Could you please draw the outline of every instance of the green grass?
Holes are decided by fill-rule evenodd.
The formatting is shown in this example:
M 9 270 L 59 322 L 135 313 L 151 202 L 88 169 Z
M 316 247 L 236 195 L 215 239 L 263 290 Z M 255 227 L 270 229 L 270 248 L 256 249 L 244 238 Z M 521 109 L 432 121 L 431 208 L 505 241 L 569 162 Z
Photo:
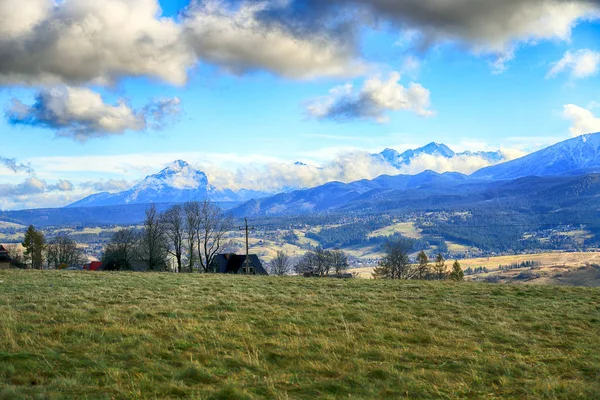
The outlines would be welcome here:
M 0 271 L 0 399 L 39 398 L 205 398 L 209 399 L 296 398 L 546 398 L 553 399 L 600 398 L 600 289 L 580 288 L 387 281 L 197 275 L 74 272 Z

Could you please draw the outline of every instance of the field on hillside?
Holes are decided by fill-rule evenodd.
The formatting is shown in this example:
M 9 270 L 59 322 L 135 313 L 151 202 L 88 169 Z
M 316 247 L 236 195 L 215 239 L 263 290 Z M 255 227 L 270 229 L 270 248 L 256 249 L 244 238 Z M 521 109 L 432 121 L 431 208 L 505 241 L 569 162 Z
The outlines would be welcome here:
M 459 262 L 463 270 L 470 268 L 474 269 L 480 267 L 488 268 L 491 272 L 488 274 L 478 274 L 466 276 L 465 279 L 470 280 L 476 280 L 486 276 L 498 274 L 503 274 L 508 276 L 517 275 L 522 269 L 516 269 L 510 272 L 498 271 L 499 265 L 506 265 L 517 264 L 528 261 L 533 261 L 540 264 L 533 269 L 533 270 L 548 277 L 559 274 L 575 270 L 582 267 L 593 265 L 600 265 L 600 252 L 548 252 L 550 253 L 528 254 L 524 254 L 504 256 L 475 258 L 460 259 Z M 358 273 L 361 278 L 372 278 L 373 267 L 364 267 L 362 268 L 354 268 L 349 271 Z M 454 260 L 452 259 L 446 261 L 447 268 L 450 269 Z M 536 283 L 555 283 L 547 279 Z
M 440 282 L 398 282 L 390 281 L 141 273 L 112 273 L 0 270 L 0 399 L 39 398 L 177 398 L 186 397 L 219 399 L 354 398 L 549 398 L 553 399 L 600 398 L 600 340 L 600 289 Z

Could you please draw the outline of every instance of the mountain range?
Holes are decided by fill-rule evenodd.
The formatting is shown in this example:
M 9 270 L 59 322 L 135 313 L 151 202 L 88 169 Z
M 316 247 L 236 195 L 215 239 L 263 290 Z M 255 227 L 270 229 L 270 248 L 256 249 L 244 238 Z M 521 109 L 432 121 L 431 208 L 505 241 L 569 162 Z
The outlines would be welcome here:
M 506 198 L 508 193 L 514 197 L 523 197 L 521 193 L 512 193 L 509 183 L 518 182 L 517 187 L 527 192 L 547 196 L 554 195 L 561 192 L 543 191 L 550 188 L 554 183 L 565 182 L 556 178 L 562 176 L 585 176 L 600 171 L 600 133 L 584 135 L 564 141 L 521 158 L 481 169 L 470 175 L 455 173 L 438 173 L 431 171 L 426 171 L 416 175 L 381 176 L 372 180 L 364 180 L 348 183 L 332 182 L 316 187 L 248 201 L 232 210 L 237 215 L 263 215 L 276 216 L 317 212 L 378 211 L 388 211 L 396 209 L 424 209 L 431 207 L 456 206 L 460 204 L 473 204 L 478 201 L 489 201 L 495 198 Z M 450 157 L 454 153 L 446 146 L 433 143 L 428 145 L 429 151 Z M 528 186 L 521 183 L 530 177 Z M 401 154 L 396 160 L 404 162 Z M 600 191 L 592 195 L 600 195 Z M 555 200 L 548 198 L 539 200 Z M 600 186 L 594 186 L 596 191 Z
M 468 151 L 457 153 L 444 144 L 432 142 L 422 147 L 414 150 L 410 149 L 400 153 L 392 148 L 387 148 L 380 153 L 371 155 L 381 159 L 398 169 L 408 165 L 416 158 L 422 155 L 440 156 L 449 159 L 456 157 L 466 156 L 471 157 L 479 157 L 487 161 L 492 164 L 495 164 L 504 161 L 504 157 L 500 151 L 480 151 L 474 152 Z
M 205 173 L 196 169 L 186 162 L 181 160 L 176 160 L 158 173 L 146 177 L 139 183 L 127 190 L 116 193 L 102 192 L 94 194 L 71 204 L 66 207 L 90 207 L 170 202 L 174 203 L 207 198 L 219 202 L 241 202 L 277 194 L 245 189 L 236 190 L 226 189 L 217 189 L 210 184 Z M 490 163 L 494 164 L 504 160 L 500 152 L 468 152 L 456 153 L 444 144 L 432 142 L 420 148 L 399 153 L 395 150 L 388 148 L 377 154 L 370 155 L 380 161 L 399 169 L 410 164 L 413 160 L 422 155 L 439 156 L 446 158 L 451 158 L 459 156 L 474 156 L 481 157 Z M 303 162 L 295 162 L 294 166 L 298 168 L 307 167 Z M 305 189 L 296 187 L 281 189 L 282 192 L 289 192 L 296 189 Z
M 366 179 L 348 183 L 330 182 L 316 187 L 271 194 L 248 190 L 218 190 L 210 184 L 206 175 L 181 160 L 173 162 L 157 174 L 150 175 L 130 189 L 117 193 L 97 193 L 64 208 L 14 211 L 0 212 L 0 220 L 45 226 L 65 223 L 104 224 L 134 223 L 142 219 L 147 203 L 155 202 L 163 210 L 168 204 L 207 198 L 217 202 L 237 216 L 271 216 L 304 215 L 314 213 L 385 212 L 394 211 L 491 208 L 495 210 L 518 207 L 524 213 L 555 212 L 560 215 L 570 209 L 574 213 L 598 212 L 600 202 L 600 133 L 584 135 L 561 142 L 518 159 L 483 168 L 469 175 L 453 172 L 439 173 L 427 171 L 414 175 L 383 175 L 371 180 Z M 391 151 L 384 151 L 373 156 L 383 157 L 392 155 L 399 164 L 419 153 L 452 157 L 452 150 L 441 144 L 432 143 L 422 148 L 396 155 Z

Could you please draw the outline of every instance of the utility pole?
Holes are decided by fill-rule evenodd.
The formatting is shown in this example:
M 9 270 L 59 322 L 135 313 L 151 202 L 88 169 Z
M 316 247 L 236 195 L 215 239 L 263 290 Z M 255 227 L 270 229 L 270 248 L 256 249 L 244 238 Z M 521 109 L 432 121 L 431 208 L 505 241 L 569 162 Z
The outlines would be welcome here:
M 247 218 L 245 218 L 245 227 L 239 227 L 239 230 L 245 230 L 246 246 L 245 270 L 244 274 L 245 273 L 249 273 L 249 230 L 253 230 L 256 228 L 252 227 L 249 227 L 248 224 Z

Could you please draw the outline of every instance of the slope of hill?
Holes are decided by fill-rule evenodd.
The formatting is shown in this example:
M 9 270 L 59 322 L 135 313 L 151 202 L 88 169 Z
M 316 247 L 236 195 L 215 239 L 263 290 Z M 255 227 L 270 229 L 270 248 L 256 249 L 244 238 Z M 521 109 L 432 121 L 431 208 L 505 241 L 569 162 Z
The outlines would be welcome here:
M 473 173 L 471 177 L 491 180 L 512 179 L 528 176 L 547 176 L 564 175 L 572 173 L 598 172 L 600 168 L 600 133 L 579 136 L 556 144 L 518 159 L 481 169 Z
M 339 182 L 331 182 L 314 188 L 278 194 L 274 196 L 260 199 L 253 199 L 234 209 L 234 213 L 241 215 L 279 215 L 300 214 L 312 212 L 317 212 L 335 209 L 361 199 L 368 193 L 377 202 L 377 195 L 393 191 L 403 192 L 409 190 L 428 192 L 432 187 L 444 191 L 468 180 L 467 176 L 457 173 L 447 173 L 441 174 L 431 171 L 426 171 L 416 175 L 398 175 L 394 176 L 384 175 L 372 180 L 361 180 L 346 184 Z
M 600 369 L 599 313 L 600 290 L 588 288 L 473 284 L 469 283 L 367 280 L 361 279 L 345 280 L 203 274 L 113 273 L 108 277 L 102 273 L 0 270 L 0 313 L 3 323 L 0 338 L 0 398 L 109 398 L 204 398 L 208 399 L 301 398 L 419 399 L 442 398 L 471 398 L 600 399 L 597 373 Z M 23 332 L 35 332 L 35 341 Z

